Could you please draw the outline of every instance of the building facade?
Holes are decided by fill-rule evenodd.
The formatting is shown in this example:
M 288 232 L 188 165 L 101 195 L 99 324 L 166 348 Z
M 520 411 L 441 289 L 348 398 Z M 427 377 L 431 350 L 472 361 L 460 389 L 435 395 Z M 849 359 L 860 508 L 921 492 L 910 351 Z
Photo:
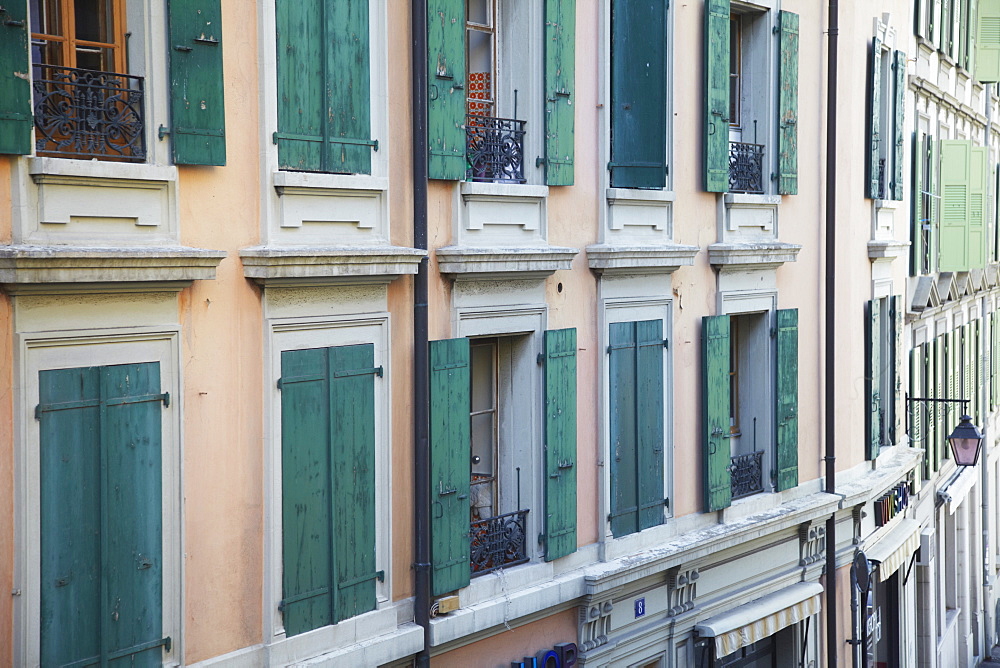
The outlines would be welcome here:
M 995 644 L 999 464 L 992 434 L 1000 399 L 997 192 L 1000 7 L 988 0 L 886 0 L 829 7 L 804 0 L 601 0 L 289 0 L 15 1 L 0 7 L 0 576 L 12 593 L 0 606 L 0 665 L 245 665 L 723 667 L 763 665 L 974 666 Z M 964 402 L 987 440 L 978 466 L 956 467 L 945 443 Z M 829 86 L 830 35 L 837 35 L 839 85 Z M 826 136 L 834 117 L 838 140 L 832 163 Z

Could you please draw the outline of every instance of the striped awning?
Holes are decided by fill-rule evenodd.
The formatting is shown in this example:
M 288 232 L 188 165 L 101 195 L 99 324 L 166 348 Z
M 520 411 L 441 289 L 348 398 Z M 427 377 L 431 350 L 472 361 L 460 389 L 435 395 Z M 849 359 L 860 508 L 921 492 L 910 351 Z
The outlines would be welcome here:
M 824 589 L 819 583 L 810 582 L 795 584 L 697 624 L 695 628 L 699 637 L 715 637 L 715 656 L 719 658 L 729 655 L 743 647 L 775 634 L 782 629 L 807 619 L 821 610 L 821 595 Z
M 885 581 L 900 568 L 920 546 L 920 523 L 911 519 L 903 519 L 875 543 L 865 547 L 865 555 L 869 561 L 879 562 L 879 581 Z

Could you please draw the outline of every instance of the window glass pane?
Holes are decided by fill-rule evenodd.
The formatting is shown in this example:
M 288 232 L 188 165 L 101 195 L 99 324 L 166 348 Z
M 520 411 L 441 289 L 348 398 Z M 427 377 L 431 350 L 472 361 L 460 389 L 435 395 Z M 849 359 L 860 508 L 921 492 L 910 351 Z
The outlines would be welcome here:
M 470 349 L 471 359 L 471 410 L 475 412 L 493 409 L 495 405 L 495 389 L 496 385 L 494 363 L 496 347 L 494 342 L 483 344 L 473 344 Z
M 62 43 L 49 41 L 40 39 L 32 39 L 31 51 L 32 63 L 37 64 L 44 64 L 58 66 L 64 65 L 63 58 Z
M 58 0 L 33 0 L 30 4 L 30 15 L 31 29 L 33 33 L 52 35 L 63 35 L 58 4 Z
M 468 0 L 467 7 L 467 17 L 468 22 L 483 25 L 491 25 L 490 17 L 491 15 L 490 8 L 491 0 Z
M 97 47 L 77 47 L 76 52 L 76 68 L 104 71 L 115 71 L 114 62 L 113 49 Z
M 113 41 L 113 31 L 111 5 L 109 0 L 74 0 L 74 7 L 76 39 L 90 41 L 109 43 Z
M 739 16 L 732 16 L 730 24 L 730 101 L 729 118 L 732 125 L 740 125 L 740 100 L 741 88 L 740 84 L 741 70 L 741 20 Z

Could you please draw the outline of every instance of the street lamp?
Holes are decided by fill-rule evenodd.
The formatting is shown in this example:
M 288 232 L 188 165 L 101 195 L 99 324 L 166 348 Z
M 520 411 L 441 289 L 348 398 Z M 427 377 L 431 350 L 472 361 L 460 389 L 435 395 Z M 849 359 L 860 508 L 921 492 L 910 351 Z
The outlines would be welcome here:
M 907 396 L 906 403 L 917 402 L 928 404 L 933 403 L 962 404 L 963 414 L 960 418 L 960 422 L 947 438 L 950 444 L 956 465 L 961 466 L 976 466 L 981 451 L 983 436 L 979 428 L 971 422 L 971 417 L 967 414 L 969 400 L 961 399 L 914 398 Z

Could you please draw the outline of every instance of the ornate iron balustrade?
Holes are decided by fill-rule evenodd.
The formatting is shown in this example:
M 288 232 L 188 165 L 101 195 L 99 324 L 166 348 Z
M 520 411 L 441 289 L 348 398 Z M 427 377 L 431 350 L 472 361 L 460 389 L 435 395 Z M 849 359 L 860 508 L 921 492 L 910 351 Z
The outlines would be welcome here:
M 763 163 L 764 145 L 739 142 L 730 142 L 729 149 L 729 191 L 740 193 L 763 193 Z
M 503 567 L 524 563 L 528 561 L 526 549 L 526 535 L 527 529 L 526 520 L 529 510 L 520 510 L 514 512 L 472 522 L 470 526 L 471 554 L 471 570 L 473 576 L 484 574 Z
M 525 183 L 523 164 L 523 143 L 525 131 L 525 121 L 474 115 L 466 116 L 466 140 L 467 180 L 485 182 Z
M 34 121 L 36 129 L 36 151 L 40 155 L 89 159 L 93 158 L 135 162 L 145 161 L 146 157 L 143 78 L 124 74 L 35 64 L 34 69 Z
M 739 498 L 762 492 L 763 488 L 762 466 L 764 451 L 755 451 L 748 454 L 731 457 L 730 471 L 731 475 L 731 492 L 733 498 Z

